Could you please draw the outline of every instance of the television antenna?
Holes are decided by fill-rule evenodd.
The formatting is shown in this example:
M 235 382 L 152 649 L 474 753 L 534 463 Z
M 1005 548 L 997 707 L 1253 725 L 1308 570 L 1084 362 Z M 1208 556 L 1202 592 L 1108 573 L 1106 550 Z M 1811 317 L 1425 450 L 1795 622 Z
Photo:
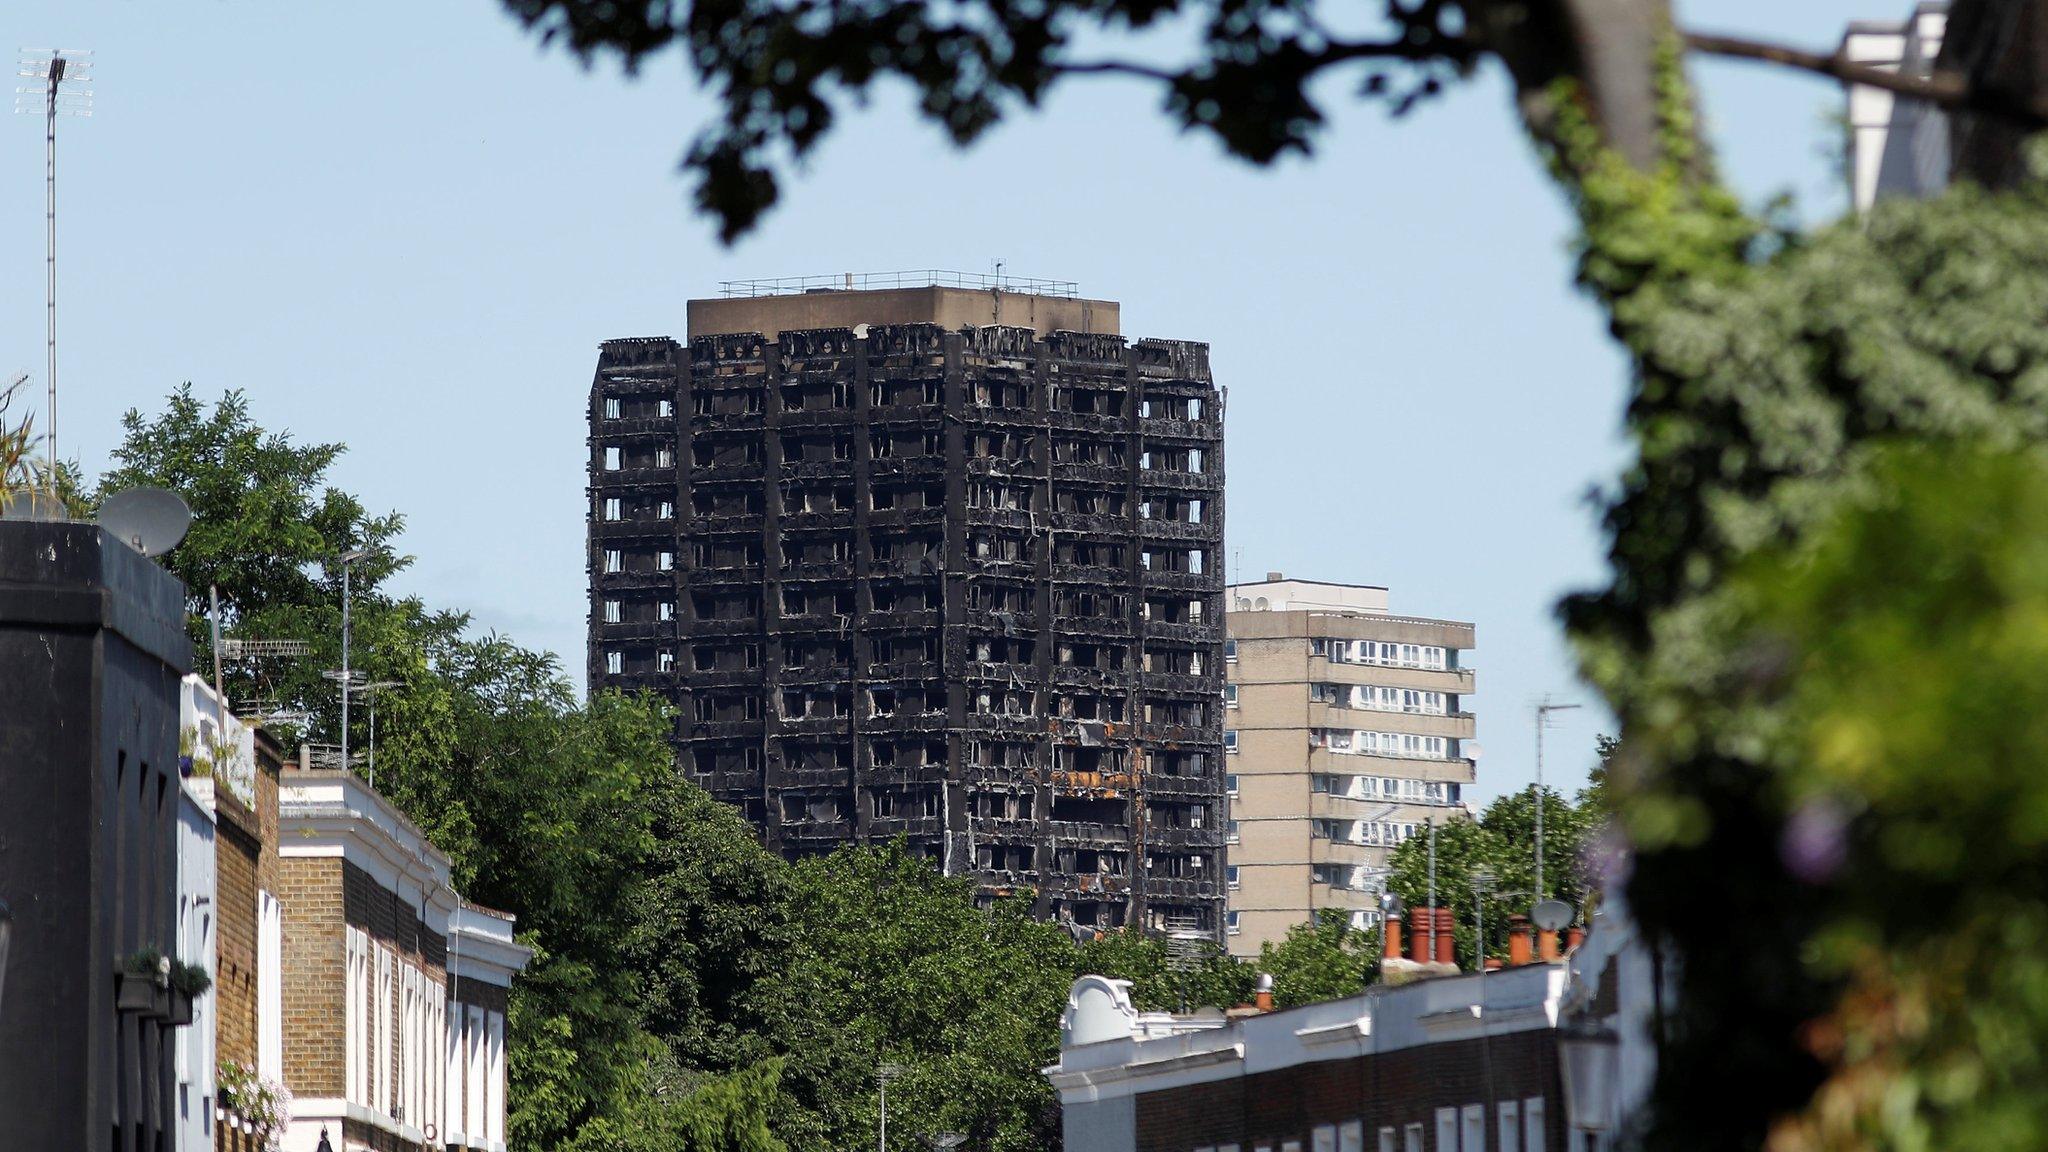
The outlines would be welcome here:
M 1575 703 L 1555 703 L 1546 695 L 1535 705 L 1535 819 L 1534 824 L 1535 846 L 1535 894 L 1539 900 L 1545 898 L 1547 894 L 1544 882 L 1544 818 L 1545 802 L 1543 784 L 1543 735 L 1550 722 L 1550 714 L 1561 711 L 1579 709 L 1582 705 Z
M 88 50 L 66 49 L 22 49 L 18 77 L 39 83 L 16 88 L 16 113 L 42 113 L 46 121 L 46 306 L 48 373 L 45 437 L 49 466 L 48 482 L 53 493 L 57 484 L 56 229 L 56 126 L 59 115 L 90 117 L 92 113 L 92 53 Z
M 190 509 L 177 494 L 165 489 L 145 486 L 124 490 L 108 498 L 102 506 L 98 520 L 99 524 L 129 546 L 147 557 L 163 555 L 183 540 L 192 520 Z

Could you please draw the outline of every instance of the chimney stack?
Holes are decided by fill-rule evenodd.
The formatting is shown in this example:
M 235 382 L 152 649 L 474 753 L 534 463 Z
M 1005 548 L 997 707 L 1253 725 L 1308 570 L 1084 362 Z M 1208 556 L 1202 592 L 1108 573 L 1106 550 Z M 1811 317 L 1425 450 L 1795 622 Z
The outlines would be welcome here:
M 1578 926 L 1572 926 L 1567 930 L 1566 943 L 1567 951 L 1576 950 L 1583 942 L 1585 935 L 1585 928 Z
M 1537 958 L 1544 962 L 1556 962 L 1560 957 L 1558 942 L 1558 933 L 1553 929 L 1539 929 L 1537 935 Z
M 1401 925 L 1399 917 L 1390 915 L 1382 918 L 1383 948 L 1383 959 L 1400 959 L 1402 954 Z
M 1519 966 L 1531 963 L 1532 955 L 1529 921 L 1525 915 L 1514 914 L 1509 917 L 1510 926 L 1509 945 L 1509 965 Z
M 1436 959 L 1438 963 L 1455 965 L 1455 949 L 1454 940 L 1455 918 L 1453 911 L 1447 907 L 1434 908 L 1437 938 L 1436 943 Z
M 1409 909 L 1410 948 L 1412 961 L 1418 964 L 1425 964 L 1431 961 L 1429 950 L 1429 927 L 1432 922 L 1433 910 L 1427 907 L 1417 907 Z
M 1270 974 L 1262 973 L 1256 978 L 1254 1006 L 1261 1012 L 1271 1012 L 1274 1008 L 1273 978 Z

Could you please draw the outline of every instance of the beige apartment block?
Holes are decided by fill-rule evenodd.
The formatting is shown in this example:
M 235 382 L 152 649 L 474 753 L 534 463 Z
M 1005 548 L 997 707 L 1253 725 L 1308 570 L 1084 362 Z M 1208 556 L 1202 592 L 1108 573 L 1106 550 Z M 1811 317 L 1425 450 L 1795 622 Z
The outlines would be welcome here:
M 1462 660 L 1475 643 L 1472 624 L 1393 615 L 1386 588 L 1297 580 L 1270 572 L 1266 580 L 1228 588 L 1225 727 L 1229 819 L 1226 864 L 1228 945 L 1233 954 L 1250 955 L 1323 909 L 1343 909 L 1360 927 L 1376 923 L 1385 868 L 1394 848 L 1462 806 L 1462 789 L 1474 779 L 1474 765 L 1462 746 L 1476 731 L 1465 702 L 1474 690 L 1473 672 Z

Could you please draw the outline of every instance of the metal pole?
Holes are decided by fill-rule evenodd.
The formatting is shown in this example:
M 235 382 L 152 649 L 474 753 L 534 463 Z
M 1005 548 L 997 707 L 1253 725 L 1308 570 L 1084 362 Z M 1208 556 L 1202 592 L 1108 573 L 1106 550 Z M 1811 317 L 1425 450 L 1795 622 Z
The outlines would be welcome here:
M 1428 819 L 1428 886 L 1427 947 L 1426 960 L 1434 962 L 1436 955 L 1436 918 L 1435 913 L 1437 902 L 1436 835 L 1435 814 L 1437 800 L 1431 796 Z
M 222 684 L 221 637 L 217 585 L 209 585 L 211 633 L 213 654 L 214 684 L 216 695 L 222 703 L 223 710 L 226 710 L 226 700 Z
M 1544 882 L 1544 819 L 1545 799 L 1543 783 L 1543 741 L 1548 715 L 1552 712 L 1580 708 L 1580 704 L 1552 704 L 1546 696 L 1536 706 L 1535 759 L 1535 899 L 1540 901 L 1548 897 Z
M 48 452 L 50 492 L 54 495 L 58 489 L 56 307 L 56 138 L 57 98 L 65 67 L 65 59 L 60 55 L 54 55 L 49 68 L 46 114 L 46 305 L 47 315 L 48 397 L 46 413 L 46 443 Z
M 368 762 L 367 766 L 369 787 L 374 790 L 375 785 L 375 777 L 374 760 L 376 744 L 376 693 L 371 693 L 369 701 L 369 733 Z
M 341 685 L 341 720 L 340 743 L 342 770 L 346 773 L 349 769 L 349 702 L 351 693 L 350 670 L 350 568 L 352 561 L 344 556 L 343 561 L 343 580 L 344 586 Z
M 888 1080 L 887 1076 L 882 1076 L 880 1080 L 880 1105 L 881 1109 L 878 1136 L 878 1152 L 886 1152 L 886 1091 Z

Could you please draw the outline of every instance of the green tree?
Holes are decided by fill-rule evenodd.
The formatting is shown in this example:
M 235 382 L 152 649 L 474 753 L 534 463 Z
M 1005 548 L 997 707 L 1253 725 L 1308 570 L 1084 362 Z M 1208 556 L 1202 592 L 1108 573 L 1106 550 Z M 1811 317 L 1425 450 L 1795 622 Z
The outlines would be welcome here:
M 1510 915 L 1526 915 L 1535 901 L 1534 832 L 1534 788 L 1497 797 L 1476 819 L 1459 817 L 1439 823 L 1436 830 L 1436 895 L 1439 904 L 1454 911 L 1456 954 L 1460 966 L 1474 965 L 1479 916 L 1471 878 L 1481 867 L 1495 876 L 1494 892 L 1483 901 L 1487 957 L 1506 958 Z M 1601 813 L 1571 803 L 1549 788 L 1544 789 L 1544 829 L 1545 895 L 1583 909 L 1592 894 L 1585 864 L 1586 849 L 1602 818 Z M 1393 853 L 1389 888 L 1410 907 L 1426 907 L 1430 891 L 1427 834 L 1405 840 Z
M 1378 977 L 1380 953 L 1380 932 L 1352 928 L 1348 912 L 1325 908 L 1311 921 L 1293 927 L 1281 941 L 1263 943 L 1256 968 L 1274 978 L 1275 1007 L 1285 1008 L 1358 994 Z
M 887 1063 L 903 1069 L 888 1089 L 892 1146 L 920 1147 L 920 1136 L 951 1132 L 966 1135 L 970 1146 L 1000 1152 L 1042 1148 L 1058 1140 L 1054 1098 L 1039 1069 L 1058 1058 L 1057 1021 L 1076 971 L 1076 951 L 1062 928 L 1030 919 L 1027 902 L 1015 898 L 977 909 L 971 879 L 942 876 L 901 844 L 843 850 L 795 866 L 788 915 L 796 930 L 777 970 L 756 992 L 764 1028 L 784 1058 L 784 1090 L 793 1105 L 776 1124 L 776 1132 L 793 1147 L 857 1147 L 872 1142 L 880 1120 L 876 1073 Z

